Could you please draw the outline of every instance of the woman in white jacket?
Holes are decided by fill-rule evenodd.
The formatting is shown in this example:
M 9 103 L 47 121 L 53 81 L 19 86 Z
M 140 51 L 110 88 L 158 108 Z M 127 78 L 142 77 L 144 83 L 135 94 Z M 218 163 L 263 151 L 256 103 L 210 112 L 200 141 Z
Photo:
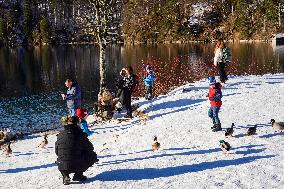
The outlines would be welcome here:
M 225 63 L 223 59 L 223 50 L 225 47 L 225 45 L 223 41 L 222 40 L 218 40 L 215 48 L 214 65 L 218 68 L 220 79 L 220 81 L 223 83 L 225 83 L 226 80 L 228 80 L 227 73 L 226 75 L 225 68 Z

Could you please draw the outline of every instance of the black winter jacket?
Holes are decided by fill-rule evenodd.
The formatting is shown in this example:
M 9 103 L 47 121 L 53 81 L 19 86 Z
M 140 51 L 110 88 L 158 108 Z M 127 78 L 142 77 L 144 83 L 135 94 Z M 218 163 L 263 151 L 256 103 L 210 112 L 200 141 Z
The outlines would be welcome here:
M 55 144 L 55 152 L 58 157 L 57 160 L 58 169 L 61 171 L 78 172 L 83 172 L 85 171 L 94 164 L 97 158 L 97 154 L 93 151 L 94 149 L 92 143 L 88 139 L 86 134 L 82 132 L 82 130 L 76 125 L 68 125 L 64 126 L 64 130 L 59 133 L 57 137 L 57 140 Z
M 124 77 L 120 80 L 119 81 L 117 85 L 118 89 L 118 91 L 116 97 L 118 97 L 121 103 L 124 105 L 125 105 L 132 101 L 131 100 L 132 88 L 134 84 L 134 75 L 132 74 L 128 77 Z

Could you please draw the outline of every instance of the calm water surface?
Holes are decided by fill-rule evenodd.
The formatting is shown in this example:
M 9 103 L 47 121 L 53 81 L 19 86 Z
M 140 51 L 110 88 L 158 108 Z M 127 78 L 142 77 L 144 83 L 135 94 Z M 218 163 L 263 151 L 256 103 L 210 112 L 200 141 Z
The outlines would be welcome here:
M 99 78 L 98 49 L 96 45 L 78 45 L 74 46 L 66 45 L 53 47 L 45 46 L 27 50 L 22 48 L 14 49 L 0 48 L 0 112 L 4 118 L 0 120 L 0 127 L 8 127 L 16 130 L 31 131 L 57 127 L 59 118 L 66 114 L 67 110 L 64 101 L 61 100 L 59 94 L 65 91 L 64 82 L 67 78 L 74 78 L 79 82 L 83 90 L 84 100 L 84 106 L 91 110 L 92 105 L 97 96 L 99 85 Z M 119 76 L 119 72 L 123 66 L 132 65 L 136 73 L 142 78 L 144 65 L 150 63 L 154 68 L 157 79 L 155 87 L 155 95 L 166 93 L 171 88 L 175 86 L 181 85 L 186 82 L 200 79 L 213 74 L 217 74 L 216 70 L 212 67 L 212 62 L 214 50 L 214 44 L 209 44 L 193 43 L 189 44 L 158 45 L 154 46 L 131 46 L 127 47 L 113 46 L 107 49 L 107 70 L 108 86 L 115 92 L 115 83 Z M 228 73 L 238 75 L 255 74 L 260 75 L 268 73 L 275 73 L 284 72 L 284 48 L 280 47 L 275 48 L 269 43 L 236 43 L 228 45 L 232 48 L 233 61 L 227 68 Z M 143 95 L 143 86 L 141 83 L 140 90 L 136 95 L 139 96 Z M 167 83 L 163 82 L 166 78 Z

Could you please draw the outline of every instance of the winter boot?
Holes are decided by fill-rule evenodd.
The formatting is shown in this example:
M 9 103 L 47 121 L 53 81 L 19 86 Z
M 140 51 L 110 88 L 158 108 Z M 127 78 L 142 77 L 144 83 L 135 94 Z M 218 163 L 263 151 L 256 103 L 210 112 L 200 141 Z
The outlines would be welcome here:
M 211 129 L 215 129 L 217 126 L 215 123 L 211 128 Z
M 70 183 L 70 177 L 68 176 L 63 176 L 63 184 L 65 185 L 69 185 Z
M 222 130 L 221 126 L 221 122 L 220 124 L 216 124 L 216 127 L 211 130 L 214 132 L 221 131 Z
M 96 157 L 95 163 L 98 163 L 99 161 L 98 157 L 97 159 Z
M 88 178 L 81 173 L 75 173 L 72 180 L 75 181 L 81 181 L 82 182 L 86 180 Z

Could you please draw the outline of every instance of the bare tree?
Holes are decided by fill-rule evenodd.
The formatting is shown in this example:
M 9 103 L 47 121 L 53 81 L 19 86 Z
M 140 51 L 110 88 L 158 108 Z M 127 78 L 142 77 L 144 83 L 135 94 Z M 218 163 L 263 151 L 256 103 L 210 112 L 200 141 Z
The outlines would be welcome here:
M 84 7 L 83 6 L 84 11 L 82 11 L 83 16 L 79 17 L 79 21 L 84 27 L 85 33 L 89 34 L 94 35 L 99 46 L 100 58 L 99 56 L 100 70 L 100 91 L 102 90 L 102 86 L 106 81 L 106 47 L 111 43 L 115 43 L 120 41 L 121 35 L 121 20 L 122 16 L 121 16 L 123 1 L 119 0 L 86 0 Z

